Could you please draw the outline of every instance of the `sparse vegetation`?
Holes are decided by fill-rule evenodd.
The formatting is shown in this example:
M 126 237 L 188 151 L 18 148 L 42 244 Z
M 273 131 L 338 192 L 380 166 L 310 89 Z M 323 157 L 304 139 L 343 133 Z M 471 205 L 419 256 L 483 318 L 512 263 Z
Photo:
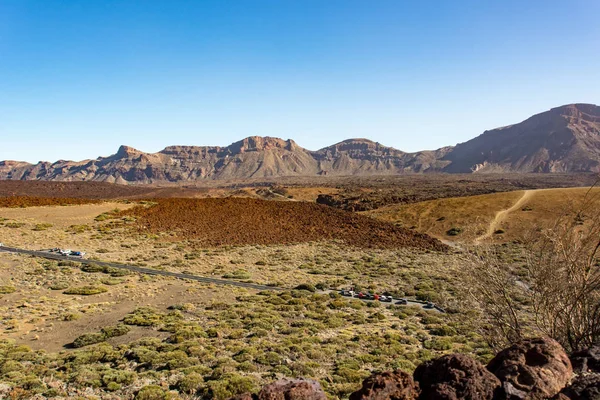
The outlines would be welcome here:
M 253 242 L 239 247 L 226 241 L 215 247 L 199 236 L 187 237 L 185 231 L 138 229 L 147 217 L 140 215 L 128 225 L 122 224 L 124 215 L 93 222 L 108 206 L 79 220 L 53 224 L 52 228 L 42 233 L 31 229 L 42 222 L 11 215 L 11 221 L 28 221 L 20 228 L 0 227 L 7 234 L 24 236 L 31 248 L 62 246 L 55 238 L 62 234 L 71 247 L 88 251 L 95 257 L 145 266 L 149 268 L 255 282 L 287 289 L 265 292 L 187 282 L 163 277 L 133 274 L 128 271 L 66 260 L 46 261 L 4 255 L 0 263 L 3 282 L 14 289 L 15 295 L 3 295 L 0 330 L 13 340 L 0 341 L 0 382 L 21 393 L 23 398 L 39 396 L 67 396 L 64 386 L 73 392 L 118 398 L 169 398 L 175 396 L 223 399 L 250 390 L 276 378 L 302 376 L 319 380 L 331 398 L 345 398 L 374 370 L 401 368 L 409 372 L 424 361 L 445 353 L 457 352 L 472 354 L 482 361 L 490 360 L 494 343 L 481 325 L 480 304 L 464 302 L 458 289 L 467 258 L 462 251 L 438 252 L 430 248 L 353 247 L 334 239 L 301 244 Z M 489 309 L 500 314 L 514 307 L 525 322 L 520 334 L 526 335 L 531 325 L 527 317 L 536 303 L 517 289 L 519 283 L 530 284 L 529 260 L 518 243 L 495 246 L 500 274 L 478 279 L 499 293 L 506 286 L 512 302 Z M 352 287 L 364 291 L 435 302 L 449 311 L 445 314 L 390 303 L 366 303 L 321 290 Z M 454 221 L 454 216 L 446 211 L 431 216 L 443 236 L 452 227 L 462 228 L 458 241 L 470 235 L 471 224 Z M 64 232 L 73 222 L 87 227 L 74 236 Z M 167 215 L 156 209 L 162 200 L 144 205 L 147 213 L 159 212 L 157 218 Z M 586 212 L 580 229 L 593 220 L 591 212 Z M 513 224 L 508 225 L 506 236 L 513 234 Z M 70 344 L 74 349 L 62 352 L 62 346 Z M 105 293 L 101 296 L 77 297 Z

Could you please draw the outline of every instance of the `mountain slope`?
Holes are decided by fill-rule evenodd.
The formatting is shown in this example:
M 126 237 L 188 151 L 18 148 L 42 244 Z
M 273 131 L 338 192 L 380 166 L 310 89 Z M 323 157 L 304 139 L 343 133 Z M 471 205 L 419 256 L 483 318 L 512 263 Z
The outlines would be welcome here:
M 488 131 L 469 141 L 458 145 L 442 159 L 450 162 L 444 171 L 453 173 L 474 171 L 479 172 L 600 172 L 600 107 L 588 104 L 575 104 L 555 108 L 532 117 L 518 124 Z
M 157 153 L 145 153 L 130 147 L 121 146 L 115 155 L 77 162 L 60 160 L 54 163 L 44 162 L 33 164 L 15 161 L 0 161 L 0 179 L 71 181 L 96 181 L 116 183 L 153 183 L 207 180 L 261 178 L 291 176 L 340 175 L 377 175 L 434 172 L 463 173 L 516 172 L 600 172 L 600 107 L 588 104 L 571 104 L 538 114 L 518 124 L 492 130 L 455 147 L 445 147 L 437 150 L 408 153 L 365 139 L 349 139 L 317 151 L 310 151 L 299 146 L 292 140 L 253 136 L 224 147 L 170 146 Z

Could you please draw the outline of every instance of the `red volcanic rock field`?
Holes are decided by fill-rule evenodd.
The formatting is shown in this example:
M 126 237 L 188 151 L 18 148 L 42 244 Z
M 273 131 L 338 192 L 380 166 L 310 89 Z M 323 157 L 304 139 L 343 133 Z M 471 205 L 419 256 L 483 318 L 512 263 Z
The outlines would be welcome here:
M 410 247 L 442 251 L 447 248 L 444 244 L 426 235 L 367 217 L 321 205 L 303 202 L 279 202 L 242 198 L 219 198 L 191 199 L 176 198 L 172 199 L 157 199 L 154 206 L 139 206 L 123 211 L 123 215 L 131 215 L 137 218 L 136 228 L 141 232 L 154 233 L 170 232 L 180 238 L 193 239 L 206 246 L 264 244 L 278 244 L 299 243 L 326 240 L 340 240 L 352 246 L 388 248 Z

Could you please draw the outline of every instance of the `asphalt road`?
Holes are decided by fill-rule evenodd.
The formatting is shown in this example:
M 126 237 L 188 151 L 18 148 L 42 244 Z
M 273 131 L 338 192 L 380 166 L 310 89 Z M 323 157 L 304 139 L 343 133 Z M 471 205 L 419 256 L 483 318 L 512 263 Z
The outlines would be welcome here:
M 228 285 L 257 290 L 268 290 L 281 291 L 290 289 L 271 286 L 236 281 L 224 279 L 206 277 L 182 273 L 179 273 L 153 269 L 124 264 L 97 260 L 84 259 L 79 257 L 71 256 L 64 256 L 53 252 L 28 250 L 10 247 L 1 246 L 0 251 L 3 252 L 24 254 L 47 259 L 61 261 L 67 260 L 77 262 L 88 265 L 92 264 L 126 270 L 137 273 L 172 277 L 180 279 L 185 279 L 204 283 L 222 285 Z M 408 305 L 415 305 L 427 310 L 431 310 L 441 312 L 445 312 L 444 310 L 436 306 L 432 309 L 425 308 L 426 303 L 412 300 L 407 300 Z M 382 302 L 382 304 L 397 304 L 398 299 L 394 299 L 392 303 Z M 361 301 L 372 302 L 377 300 L 360 299 Z M 327 293 L 332 292 L 332 290 L 320 292 L 321 293 Z M 351 297 L 345 297 L 344 298 L 351 299 Z
M 71 256 L 64 256 L 54 253 L 42 251 L 34 251 L 2 246 L 0 251 L 7 252 L 25 254 L 48 259 L 62 261 L 68 260 L 88 265 L 92 264 L 127 270 L 138 273 L 153 275 L 165 276 L 196 281 L 211 284 L 235 286 L 245 288 L 259 290 L 274 290 L 279 291 L 286 290 L 282 288 L 251 283 L 247 283 L 223 279 L 206 277 L 188 274 L 172 272 L 141 267 L 118 263 L 87 259 Z

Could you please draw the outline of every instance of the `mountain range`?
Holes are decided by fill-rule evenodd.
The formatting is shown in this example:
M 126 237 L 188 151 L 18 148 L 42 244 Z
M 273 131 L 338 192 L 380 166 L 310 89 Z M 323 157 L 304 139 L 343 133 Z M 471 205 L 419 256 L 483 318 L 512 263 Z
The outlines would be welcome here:
M 302 148 L 293 141 L 270 137 L 249 137 L 225 147 L 213 146 L 170 146 L 156 153 L 147 153 L 122 145 L 114 155 L 90 160 L 29 163 L 16 161 L 0 161 L 0 180 L 104 181 L 124 184 L 138 183 L 184 182 L 188 181 L 322 175 L 369 175 L 442 172 L 453 173 L 533 172 L 543 173 L 574 172 L 600 172 L 600 107 L 590 104 L 569 104 L 535 115 L 520 123 L 487 131 L 475 138 L 452 147 L 444 147 L 437 150 L 408 153 L 365 139 L 349 139 L 317 151 L 312 151 Z

